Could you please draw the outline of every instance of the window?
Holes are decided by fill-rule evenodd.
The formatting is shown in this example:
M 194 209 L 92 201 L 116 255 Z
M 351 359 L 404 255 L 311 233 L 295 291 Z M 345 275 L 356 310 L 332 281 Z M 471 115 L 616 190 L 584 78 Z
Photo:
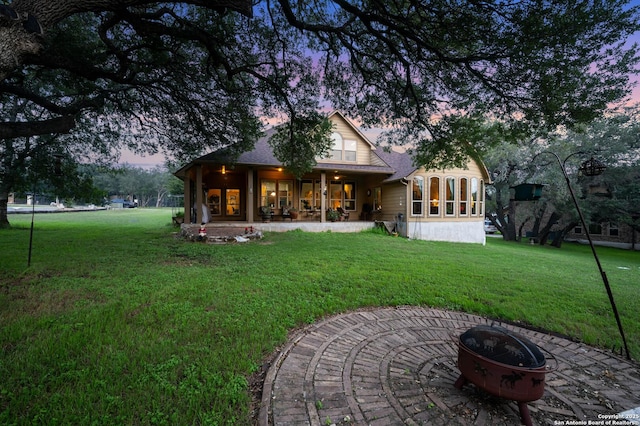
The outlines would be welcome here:
M 456 215 L 455 214 L 456 191 L 455 184 L 455 178 L 451 177 L 447 177 L 445 181 L 445 215 L 450 216 Z
M 321 205 L 321 188 L 319 179 L 315 181 L 309 180 L 302 180 L 300 188 L 300 205 L 299 209 L 304 210 L 319 209 Z
M 330 181 L 330 186 L 329 190 L 330 194 L 330 202 L 329 206 L 334 209 L 342 206 L 343 195 L 342 186 L 342 181 Z
M 354 140 L 345 139 L 344 144 L 344 157 L 345 161 L 354 162 L 356 161 L 356 152 L 357 142 Z
M 355 182 L 344 182 L 344 199 L 343 208 L 348 211 L 356 211 L 356 190 Z
M 424 192 L 424 178 L 421 176 L 415 176 L 412 182 L 412 216 L 423 216 Z
M 240 189 L 226 189 L 226 215 L 231 216 L 240 216 Z
M 479 199 L 478 194 L 479 196 L 478 189 L 478 179 L 476 178 L 472 178 L 471 181 L 471 215 L 476 216 L 478 215 L 478 205 Z
M 349 181 L 345 181 L 331 180 L 329 186 L 329 207 L 335 209 L 341 207 L 348 211 L 352 211 L 356 210 L 356 187 L 355 182 Z
M 342 160 L 343 141 L 342 136 L 338 133 L 333 132 L 331 136 L 333 140 L 333 144 L 331 150 L 329 154 L 329 158 L 335 160 Z
M 207 202 L 211 215 L 217 216 L 221 215 L 221 189 L 209 189 L 207 195 Z
M 619 231 L 618 224 L 616 223 L 609 223 L 608 229 L 609 233 L 609 236 L 619 236 Z
M 265 206 L 276 207 L 276 180 L 262 180 L 261 185 L 261 190 L 260 195 L 261 197 L 260 202 L 260 206 Z
M 356 161 L 357 153 L 357 141 L 349 139 L 343 139 L 342 135 L 334 131 L 331 136 L 333 143 L 330 151 L 327 157 L 332 160 L 354 162 Z
M 269 206 L 273 208 L 280 208 L 291 205 L 292 201 L 292 196 L 293 182 L 289 180 L 278 181 L 274 180 L 262 180 L 260 194 L 260 206 Z
M 373 190 L 373 207 L 374 211 L 377 211 L 382 209 L 381 200 L 382 199 L 381 188 L 376 186 Z
M 429 180 L 429 215 L 434 216 L 439 216 L 440 214 L 439 205 L 440 207 L 440 178 L 436 177 L 431 177 Z
M 483 216 L 484 216 L 484 208 L 485 192 L 484 181 L 480 180 L 479 198 L 478 215 Z
M 460 178 L 459 187 L 460 185 L 459 192 L 459 212 L 460 216 L 468 216 L 468 178 Z
M 592 234 L 598 234 L 596 235 L 602 234 L 602 225 L 599 223 L 592 223 L 590 224 L 589 225 L 589 233 Z
M 293 187 L 293 182 L 289 180 L 290 181 L 278 181 L 278 208 L 281 208 L 291 206 L 292 201 Z

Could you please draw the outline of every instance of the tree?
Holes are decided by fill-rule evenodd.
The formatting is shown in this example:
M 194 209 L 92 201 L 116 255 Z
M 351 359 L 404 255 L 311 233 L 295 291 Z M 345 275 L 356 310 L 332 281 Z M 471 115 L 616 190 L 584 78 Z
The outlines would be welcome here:
M 151 169 L 146 169 L 135 167 L 125 164 L 120 167 L 114 168 L 97 168 L 94 177 L 95 185 L 103 190 L 105 194 L 119 198 L 125 198 L 133 201 L 137 198 L 139 207 L 149 207 L 153 206 L 158 207 L 165 205 L 165 197 L 171 192 L 173 180 L 178 181 L 167 169 L 165 166 L 157 166 Z
M 516 226 L 522 227 L 530 221 L 533 233 L 541 244 L 546 244 L 551 230 L 556 234 L 551 244 L 559 248 L 565 236 L 579 223 L 579 218 L 560 167 L 550 152 L 559 156 L 566 170 L 582 211 L 587 219 L 597 222 L 607 221 L 627 224 L 638 231 L 640 211 L 637 207 L 640 195 L 637 178 L 640 168 L 640 110 L 637 105 L 613 113 L 572 131 L 559 131 L 531 141 L 526 146 L 516 147 L 508 143 L 504 143 L 491 149 L 484 158 L 494 177 L 487 204 L 487 213 L 496 223 L 506 240 L 517 240 Z M 513 201 L 509 188 L 525 182 L 545 184 L 542 197 L 538 200 L 519 203 Z M 582 176 L 579 171 L 581 164 L 592 156 L 596 157 L 608 166 L 605 173 L 596 177 Z
M 247 150 L 260 132 L 260 117 L 275 117 L 291 123 L 291 128 L 317 136 L 320 118 L 309 120 L 324 104 L 343 110 L 366 125 L 387 128 L 380 142 L 406 143 L 416 148 L 418 163 L 427 167 L 461 163 L 471 148 L 478 127 L 473 122 L 492 119 L 501 123 L 506 138 L 515 142 L 539 127 L 573 126 L 592 119 L 628 92 L 628 76 L 638 61 L 636 44 L 625 48 L 625 39 L 638 30 L 638 9 L 620 0 L 605 2 L 566 2 L 531 0 L 516 2 L 381 1 L 313 0 L 298 3 L 288 0 L 265 0 L 252 7 L 248 1 L 151 2 L 139 0 L 68 0 L 53 3 L 48 0 L 15 0 L 0 10 L 0 104 L 22 101 L 29 114 L 0 121 L 0 138 L 7 139 L 45 134 L 72 132 L 82 119 L 109 126 L 123 136 L 119 143 L 145 151 L 166 150 L 186 159 L 204 150 L 224 146 L 237 152 Z M 274 141 L 286 148 L 277 151 L 281 161 L 308 161 L 309 155 L 292 156 L 290 147 L 314 154 L 328 144 L 328 130 L 325 136 Z

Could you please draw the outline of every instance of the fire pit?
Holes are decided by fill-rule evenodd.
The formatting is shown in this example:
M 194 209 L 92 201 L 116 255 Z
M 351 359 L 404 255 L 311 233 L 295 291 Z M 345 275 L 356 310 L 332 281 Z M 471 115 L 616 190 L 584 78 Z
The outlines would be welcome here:
M 482 325 L 471 328 L 459 336 L 458 364 L 461 374 L 454 386 L 460 390 L 467 382 L 471 382 L 478 387 L 493 395 L 518 402 L 522 423 L 528 426 L 532 424 L 527 403 L 541 398 L 544 392 L 544 385 L 546 369 L 546 358 L 537 346 L 527 339 L 502 327 Z

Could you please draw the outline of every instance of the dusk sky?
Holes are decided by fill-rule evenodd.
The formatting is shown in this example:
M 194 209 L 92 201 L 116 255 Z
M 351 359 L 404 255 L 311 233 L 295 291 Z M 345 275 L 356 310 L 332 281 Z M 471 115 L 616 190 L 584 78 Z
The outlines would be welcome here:
M 163 164 L 165 160 L 165 156 L 162 154 L 147 156 L 141 156 L 134 154 L 127 150 L 123 150 L 120 161 L 121 164 L 127 163 L 127 164 L 138 167 L 149 168 Z M 632 102 L 640 102 L 640 83 L 636 83 L 631 96 Z M 375 130 L 370 131 L 362 131 L 373 143 L 375 139 L 378 132 Z M 640 33 L 637 33 L 629 39 L 629 43 L 640 43 Z M 637 74 L 630 77 L 633 82 L 640 82 L 640 78 Z M 640 4 L 640 0 L 635 0 L 630 2 L 631 5 L 635 5 Z

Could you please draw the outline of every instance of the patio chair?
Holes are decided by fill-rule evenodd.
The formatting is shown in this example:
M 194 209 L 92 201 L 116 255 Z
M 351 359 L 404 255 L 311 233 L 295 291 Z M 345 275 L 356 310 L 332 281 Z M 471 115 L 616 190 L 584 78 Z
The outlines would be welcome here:
M 340 215 L 340 220 L 348 221 L 349 216 L 349 212 L 347 212 L 341 207 L 339 207 L 336 209 Z

